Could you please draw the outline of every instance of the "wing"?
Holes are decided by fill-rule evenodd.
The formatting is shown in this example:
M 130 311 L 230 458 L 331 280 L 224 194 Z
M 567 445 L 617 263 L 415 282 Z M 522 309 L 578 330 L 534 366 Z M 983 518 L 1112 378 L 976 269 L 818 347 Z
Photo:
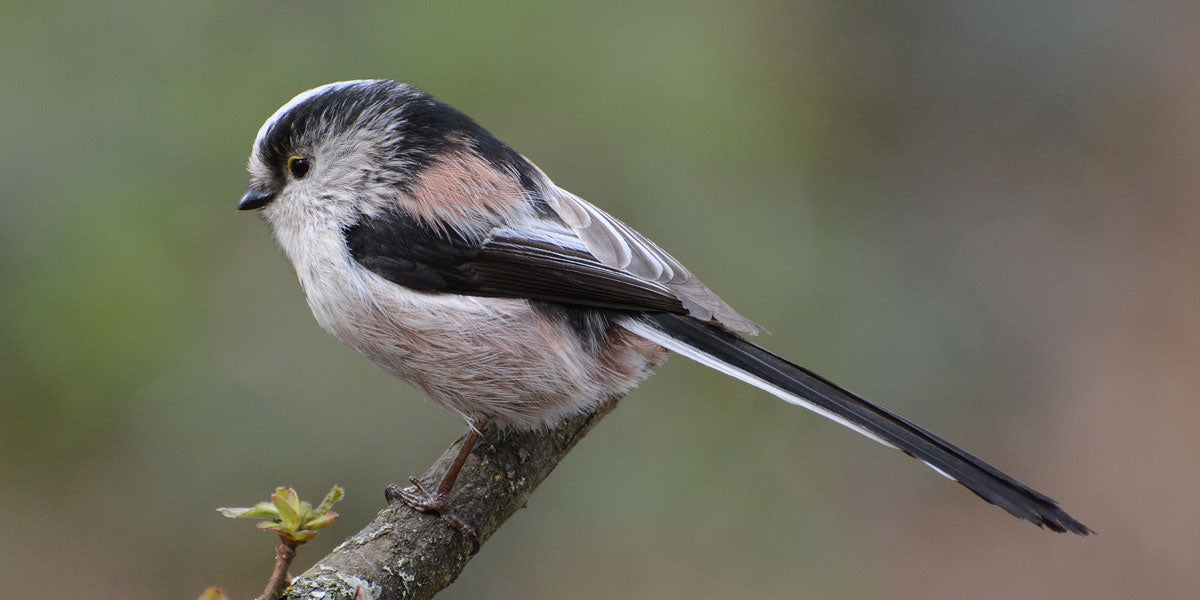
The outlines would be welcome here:
M 738 313 L 702 283 L 677 260 L 632 228 L 586 201 L 555 185 L 539 170 L 545 201 L 555 213 L 575 234 L 593 256 L 605 265 L 627 272 L 644 280 L 666 286 L 680 299 L 689 315 L 702 321 L 713 322 L 735 332 L 752 335 L 766 333 L 765 329 Z
M 569 231 L 554 232 L 552 228 L 500 227 L 477 239 L 454 231 L 436 231 L 406 213 L 394 211 L 375 217 L 365 218 L 345 232 L 352 257 L 363 266 L 388 280 L 411 289 L 472 295 L 537 299 L 573 305 L 629 310 L 687 313 L 684 304 L 668 286 L 601 262 Z

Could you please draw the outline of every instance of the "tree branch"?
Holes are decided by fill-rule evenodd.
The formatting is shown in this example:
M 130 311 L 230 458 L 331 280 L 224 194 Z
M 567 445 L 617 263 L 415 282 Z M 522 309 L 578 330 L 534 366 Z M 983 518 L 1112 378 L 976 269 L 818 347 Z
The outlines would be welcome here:
M 302 575 L 295 578 L 283 598 L 322 598 L 326 600 L 352 600 L 359 597 L 382 600 L 427 599 L 453 582 L 471 559 L 471 541 L 437 516 L 419 513 L 399 503 L 382 510 L 374 521 L 341 544 Z M 587 432 L 617 405 L 619 398 L 610 398 L 592 413 L 571 418 L 552 430 L 530 433 L 501 433 L 491 428 L 485 430 L 462 471 L 449 499 L 455 513 L 478 530 L 482 544 L 513 514 L 524 505 L 533 491 Z M 455 457 L 460 439 L 423 475 L 422 481 L 436 483 Z

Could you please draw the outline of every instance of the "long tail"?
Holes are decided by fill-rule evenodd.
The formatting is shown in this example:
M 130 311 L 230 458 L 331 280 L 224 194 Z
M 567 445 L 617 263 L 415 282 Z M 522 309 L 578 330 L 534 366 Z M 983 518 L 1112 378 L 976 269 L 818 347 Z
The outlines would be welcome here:
M 769 392 L 790 403 L 807 408 L 920 460 L 942 475 L 963 485 L 988 502 L 997 505 L 1017 517 L 1057 532 L 1072 532 L 1083 536 L 1094 532 L 1064 512 L 1054 500 L 1030 488 L 965 451 L 905 419 L 869 402 L 810 371 L 775 355 L 739 337 L 686 316 L 661 313 L 630 317 L 620 323 L 623 327 L 668 349 Z

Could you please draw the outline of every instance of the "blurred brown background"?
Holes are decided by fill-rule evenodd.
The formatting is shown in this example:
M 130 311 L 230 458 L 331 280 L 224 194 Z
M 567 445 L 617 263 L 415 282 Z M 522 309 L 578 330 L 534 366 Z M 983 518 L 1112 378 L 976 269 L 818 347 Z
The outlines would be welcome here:
M 1100 535 L 1086 539 L 1046 533 L 1014 519 L 897 453 L 678 357 L 622 403 L 483 550 L 443 598 L 1194 598 L 1200 595 L 1200 370 L 1200 202 L 1200 6 L 1195 3 L 726 3 L 605 6 L 551 2 L 426 7 L 316 3 L 3 3 L 0 13 L 0 477 L 3 483 L 0 577 L 7 597 L 192 598 L 217 583 L 241 599 L 258 594 L 271 566 L 273 540 L 212 510 L 255 502 L 280 483 L 317 500 L 335 481 L 348 489 L 339 524 L 300 553 L 300 571 L 381 509 L 383 486 L 425 469 L 463 425 L 342 347 L 315 325 L 288 264 L 257 217 L 236 212 L 250 142 L 263 119 L 298 91 L 334 80 L 387 76 L 415 83 L 474 116 L 570 189 L 637 227 L 674 253 L 735 306 L 776 333 L 761 342 L 944 435 L 1059 500 Z

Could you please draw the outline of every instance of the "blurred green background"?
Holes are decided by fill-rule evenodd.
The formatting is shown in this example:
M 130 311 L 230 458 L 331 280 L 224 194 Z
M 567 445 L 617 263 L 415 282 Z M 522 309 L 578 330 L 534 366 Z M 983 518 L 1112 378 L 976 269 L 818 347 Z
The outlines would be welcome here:
M 807 2 L 438 4 L 5 2 L 0 12 L 0 475 L 3 487 L 0 577 L 7 597 L 192 598 L 212 583 L 243 599 L 258 594 L 271 568 L 273 540 L 212 510 L 255 502 L 280 483 L 316 500 L 336 481 L 348 490 L 338 525 L 299 553 L 297 573 L 375 515 L 386 484 L 423 471 L 463 428 L 461 423 L 339 345 L 314 324 L 288 263 L 258 217 L 236 211 L 250 144 L 261 122 L 295 93 L 329 81 L 379 76 L 412 82 L 472 115 L 570 189 L 624 219 L 670 250 L 734 305 L 776 333 L 762 343 L 933 429 L 1056 498 L 1101 535 L 1086 539 L 1050 534 L 1011 518 L 914 461 L 677 356 L 593 432 L 477 557 L 443 598 L 1192 598 L 1200 596 L 1200 418 L 1199 321 L 1200 6 L 1195 3 L 857 3 Z

